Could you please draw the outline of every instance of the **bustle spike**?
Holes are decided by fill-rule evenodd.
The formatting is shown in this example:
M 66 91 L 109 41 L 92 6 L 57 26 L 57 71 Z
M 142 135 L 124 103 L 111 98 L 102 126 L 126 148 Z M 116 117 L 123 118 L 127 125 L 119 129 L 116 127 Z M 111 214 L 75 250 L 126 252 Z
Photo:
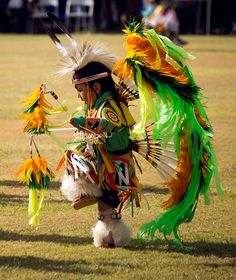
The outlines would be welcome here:
M 178 162 L 177 155 L 173 148 L 174 144 L 171 142 L 167 144 L 167 147 L 163 148 L 161 145 L 161 139 L 156 140 L 152 138 L 152 134 L 153 128 L 155 124 L 151 123 L 146 126 L 145 135 L 144 137 L 134 139 L 132 143 L 133 147 L 132 146 L 133 150 L 139 154 L 145 159 L 157 170 L 159 174 L 165 181 L 168 181 L 174 177 L 176 173 L 176 169 Z
M 118 90 L 118 94 L 119 94 L 121 99 L 125 99 L 126 102 L 132 101 L 138 99 L 139 99 L 139 95 L 138 91 L 135 90 L 130 87 L 129 87 L 121 78 L 116 86 Z

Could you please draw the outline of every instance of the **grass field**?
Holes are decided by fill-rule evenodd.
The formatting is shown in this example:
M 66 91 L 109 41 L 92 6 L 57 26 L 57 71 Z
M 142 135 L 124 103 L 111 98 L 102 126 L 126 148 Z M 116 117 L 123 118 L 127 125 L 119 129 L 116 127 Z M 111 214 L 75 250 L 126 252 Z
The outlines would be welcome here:
M 28 225 L 27 214 L 28 188 L 18 183 L 14 175 L 16 170 L 28 156 L 28 136 L 23 134 L 23 125 L 18 117 L 24 109 L 18 104 L 20 100 L 30 95 L 33 90 L 43 82 L 47 84 L 48 89 L 52 89 L 67 101 L 67 105 L 73 110 L 78 106 L 75 92 L 70 82 L 70 77 L 59 80 L 53 76 L 60 57 L 47 36 L 16 36 L 0 35 L 0 95 L 1 99 L 0 114 L 0 257 L 0 279 L 153 279 L 235 279 L 236 231 L 235 211 L 236 159 L 236 103 L 235 99 L 236 79 L 236 37 L 226 37 L 188 36 L 184 37 L 189 43 L 185 48 L 198 57 L 189 63 L 196 80 L 205 95 L 209 98 L 206 109 L 215 131 L 214 145 L 218 160 L 222 186 L 225 194 L 222 198 L 216 195 L 214 182 L 212 182 L 211 201 L 210 205 L 205 205 L 201 196 L 193 223 L 180 226 L 180 235 L 185 244 L 195 247 L 192 251 L 177 251 L 166 244 L 153 242 L 148 245 L 140 244 L 136 239 L 137 231 L 142 224 L 158 215 L 162 209 L 158 205 L 167 198 L 166 190 L 162 187 L 154 169 L 142 162 L 144 173 L 140 178 L 150 209 L 144 199 L 141 207 L 133 219 L 129 210 L 124 213 L 124 217 L 133 227 L 132 243 L 126 248 L 108 249 L 97 249 L 92 245 L 91 228 L 96 222 L 97 211 L 95 206 L 77 211 L 73 210 L 60 193 L 59 189 L 62 172 L 57 173 L 52 189 L 47 192 L 44 206 L 41 212 L 41 225 L 37 228 L 33 228 Z M 47 158 L 52 167 L 56 166 L 62 155 L 62 151 L 49 139 L 41 135 L 42 139 L 37 142 L 43 155 Z M 103 40 L 119 56 L 123 56 L 122 35 L 96 35 L 93 39 Z M 73 135 L 59 136 L 63 139 L 69 139 Z M 85 35 L 76 35 L 77 39 L 85 38 Z M 60 118 L 67 119 L 66 115 Z

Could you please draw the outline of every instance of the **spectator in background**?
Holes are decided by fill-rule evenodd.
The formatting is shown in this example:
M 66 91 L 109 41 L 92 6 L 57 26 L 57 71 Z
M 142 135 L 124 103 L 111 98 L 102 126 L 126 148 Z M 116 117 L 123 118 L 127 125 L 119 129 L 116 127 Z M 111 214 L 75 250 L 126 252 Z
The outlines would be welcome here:
M 143 8 L 143 1 L 141 0 L 127 0 L 127 18 L 129 22 L 134 19 L 138 21 L 140 21 L 142 19 L 141 12 Z
M 6 12 L 6 32 L 20 33 L 24 33 L 26 32 L 26 28 L 28 13 L 28 1 L 26 0 L 9 0 L 7 5 Z
M 180 30 L 179 30 L 181 34 L 191 33 L 192 34 L 196 33 L 197 16 L 198 12 L 198 4 L 202 4 L 202 2 L 190 1 L 185 1 L 183 2 L 178 2 L 178 4 L 176 8 L 176 13 L 177 13 L 180 24 Z
M 144 6 L 141 12 L 142 17 L 144 18 L 148 18 L 154 11 L 157 6 L 157 1 L 155 0 L 146 0 L 148 1 L 144 1 L 143 6 Z
M 46 5 L 44 5 L 45 8 L 47 12 L 55 13 L 55 7 L 57 7 L 59 3 L 59 1 L 57 0 L 46 0 L 48 1 L 43 1 Z M 31 12 L 33 13 L 38 11 L 39 9 L 40 11 L 40 5 L 41 7 L 40 3 L 41 1 L 39 0 L 29 0 L 29 1 L 31 5 Z M 63 3 L 62 4 L 63 6 Z
M 127 21 L 127 0 L 115 0 L 116 9 L 117 9 L 118 18 L 119 26 L 119 31 Z
M 100 22 L 101 6 L 101 0 L 99 1 L 95 1 L 94 4 L 94 12 L 93 17 L 94 27 L 94 31 L 100 31 Z
M 3 33 L 7 32 L 7 8 L 9 0 L 0 0 L 0 32 L 5 32 Z
M 103 31 L 103 32 L 107 30 L 113 29 L 114 25 L 114 15 L 113 11 L 114 1 L 106 0 L 101 0 L 99 1 L 94 1 L 94 25 L 95 31 L 100 32 L 98 31 Z
M 152 13 L 145 19 L 145 25 L 155 29 L 157 33 L 164 35 L 170 38 L 174 43 L 178 45 L 182 45 L 186 44 L 186 42 L 180 39 L 179 36 L 179 21 L 171 0 L 162 0 L 161 3 L 154 8 Z
M 59 17 L 60 21 L 62 21 L 64 24 L 65 20 L 65 16 L 66 8 L 67 0 L 58 0 L 59 7 L 58 8 Z
M 102 0 L 98 1 L 94 1 L 94 27 L 95 31 L 103 31 L 101 32 L 110 31 L 115 31 L 119 30 L 120 32 L 120 25 L 125 22 L 127 18 L 126 14 L 127 8 L 127 0 Z
M 137 20 L 141 20 L 142 0 L 99 0 L 101 1 L 96 0 L 94 3 L 94 25 L 95 31 L 120 31 L 121 27 L 135 18 Z
M 47 12 L 49 12 L 55 14 L 63 23 L 63 19 L 65 19 L 65 9 L 64 11 L 62 10 L 66 8 L 62 5 L 64 5 L 66 1 L 56 0 L 28 0 L 29 2 L 29 9 L 30 15 L 29 19 L 28 31 L 32 33 L 41 33 L 43 30 L 42 26 L 39 20 L 41 17 L 45 18 Z M 48 26 L 53 29 L 53 24 L 49 19 L 48 22 Z M 61 4 L 62 13 L 60 16 L 59 12 L 60 6 L 60 2 Z

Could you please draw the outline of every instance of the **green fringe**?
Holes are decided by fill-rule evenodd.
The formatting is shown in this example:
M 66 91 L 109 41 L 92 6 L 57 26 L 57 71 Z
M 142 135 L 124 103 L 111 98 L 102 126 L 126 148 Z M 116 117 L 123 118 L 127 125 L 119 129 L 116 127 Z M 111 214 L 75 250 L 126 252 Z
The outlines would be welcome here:
M 186 59 L 193 59 L 193 56 L 181 48 L 175 45 L 166 37 L 157 35 L 154 30 L 143 29 L 143 24 L 137 25 L 137 22 L 132 22 L 129 27 L 129 31 L 138 33 L 147 38 L 154 47 L 157 45 L 166 52 L 166 58 L 174 68 L 182 69 L 189 80 L 188 84 L 180 84 L 174 77 L 170 77 L 159 71 L 154 71 L 145 66 L 145 60 L 141 57 L 134 57 L 126 59 L 127 66 L 131 69 L 134 74 L 136 84 L 139 88 L 141 109 L 141 123 L 135 133 L 140 133 L 145 126 L 147 121 L 153 121 L 155 125 L 153 132 L 153 139 L 161 139 L 161 145 L 165 147 L 173 139 L 177 157 L 180 153 L 180 144 L 181 134 L 185 133 L 188 147 L 188 151 L 192 166 L 192 170 L 191 179 L 188 188 L 181 201 L 151 221 L 141 227 L 137 238 L 144 240 L 155 239 L 157 231 L 162 234 L 166 240 L 171 240 L 177 248 L 183 247 L 178 232 L 179 226 L 185 222 L 189 222 L 193 219 L 196 209 L 200 192 L 204 195 L 206 204 L 209 200 L 208 194 L 212 175 L 214 175 L 216 180 L 216 188 L 218 193 L 222 193 L 215 154 L 210 141 L 213 135 L 213 131 L 203 106 L 200 101 L 203 97 L 200 92 L 200 88 L 196 84 L 193 76 L 186 64 Z M 152 103 L 143 82 L 151 85 L 156 95 L 153 99 Z M 198 109 L 201 119 L 207 124 L 203 127 L 198 122 L 195 113 Z
M 172 139 L 174 139 L 175 147 L 178 156 L 180 151 L 180 137 L 185 130 L 188 145 L 189 153 L 192 164 L 192 176 L 186 193 L 181 201 L 149 223 L 142 225 L 139 232 L 138 237 L 143 240 L 152 239 L 156 238 L 156 232 L 162 233 L 165 239 L 170 240 L 172 235 L 172 241 L 175 246 L 179 248 L 183 246 L 178 233 L 179 226 L 183 223 L 189 222 L 193 219 L 197 204 L 200 191 L 204 196 L 205 202 L 209 204 L 209 199 L 208 195 L 211 179 L 214 172 L 217 183 L 217 192 L 220 193 L 222 192 L 220 187 L 216 159 L 210 140 L 213 135 L 212 130 L 204 109 L 198 98 L 199 94 L 199 88 L 193 84 L 188 85 L 190 92 L 193 88 L 194 94 L 192 98 L 186 98 L 187 95 L 181 93 L 181 86 L 173 79 L 168 77 L 164 77 L 160 75 L 156 76 L 149 72 L 149 78 L 145 68 L 143 75 L 149 82 L 157 93 L 155 103 L 155 107 L 158 113 L 161 118 L 155 123 L 155 127 L 153 134 L 153 139 L 162 139 L 162 145 L 165 146 Z M 201 117 L 209 123 L 209 129 L 205 130 L 198 122 L 195 115 L 194 106 L 198 107 Z
M 44 175 L 42 171 L 40 171 L 41 175 L 41 179 L 40 183 L 37 183 L 35 177 L 33 173 L 31 176 L 31 181 L 29 183 L 29 189 L 36 189 L 40 190 L 43 189 L 47 189 L 49 188 L 53 178 L 54 178 L 54 175 L 51 173 L 50 172 L 51 177 L 47 176 Z
M 207 151 L 209 157 L 213 150 L 209 142 L 205 145 L 201 134 L 196 130 L 192 130 L 192 126 L 187 129 L 188 133 L 188 141 L 191 142 L 189 149 L 193 167 L 191 180 L 188 189 L 183 198 L 182 201 L 175 205 L 152 221 L 141 226 L 138 236 L 139 239 L 155 239 L 157 231 L 163 234 L 165 239 L 168 240 L 173 236 L 172 241 L 175 246 L 179 248 L 183 246 L 178 233 L 178 229 L 181 224 L 185 222 L 189 222 L 193 219 L 197 204 L 200 191 L 203 193 L 206 202 L 209 202 L 208 197 L 208 193 L 210 181 L 214 170 L 214 158 L 210 158 L 208 162 L 209 168 L 207 175 L 204 176 L 201 172 L 200 164 L 201 158 L 203 153 Z

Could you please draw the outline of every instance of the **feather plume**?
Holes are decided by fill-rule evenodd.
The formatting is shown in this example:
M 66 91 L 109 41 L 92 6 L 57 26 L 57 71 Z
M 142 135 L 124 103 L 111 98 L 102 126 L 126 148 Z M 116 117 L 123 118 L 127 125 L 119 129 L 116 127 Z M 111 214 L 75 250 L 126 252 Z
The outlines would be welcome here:
M 48 35 L 49 35 L 53 42 L 56 46 L 62 55 L 64 56 L 68 55 L 68 53 L 65 47 L 64 48 L 61 42 L 55 34 L 51 31 L 50 30 L 47 26 L 43 21 L 41 18 L 40 21 L 44 29 Z
M 54 177 L 53 173 L 49 167 L 47 162 L 44 157 L 38 155 L 37 159 L 30 158 L 20 167 L 16 174 L 21 182 L 27 183 L 29 187 L 29 201 L 28 210 L 29 220 L 29 224 L 35 226 L 39 225 L 39 213 L 43 203 L 44 199 L 44 192 L 49 186 L 51 182 Z M 38 202 L 37 190 L 41 191 L 40 192 L 40 201 Z
M 82 68 L 91 62 L 99 62 L 105 65 L 108 69 L 112 70 L 113 67 L 117 59 L 113 55 L 107 51 L 102 43 L 98 42 L 91 42 L 87 41 L 80 44 L 76 42 L 66 28 L 58 19 L 54 14 L 48 13 L 49 18 L 60 28 L 69 40 L 69 44 L 67 47 L 63 46 L 61 42 L 53 32 L 48 29 L 45 23 L 41 19 L 41 22 L 46 32 L 50 37 L 62 55 L 63 57 L 57 73 L 60 76 L 62 76 Z
M 72 55 L 63 57 L 60 67 L 59 71 L 57 73 L 61 76 L 65 75 L 74 71 L 76 71 L 82 68 L 91 62 L 99 62 L 105 65 L 108 69 L 112 69 L 115 62 L 116 62 L 116 58 L 113 55 L 106 51 L 103 44 L 99 42 L 92 42 L 87 41 L 80 43 L 82 44 L 76 47 L 71 45 L 70 47 L 69 53 Z M 73 61 L 71 60 L 71 56 L 73 57 Z
M 195 82 L 193 76 L 186 63 L 186 59 L 194 59 L 191 55 L 183 49 L 176 46 L 164 36 L 160 36 L 151 29 L 143 29 L 142 24 L 133 22 L 126 30 L 126 48 L 127 54 L 125 59 L 117 62 L 113 69 L 118 77 L 128 82 L 134 81 L 138 89 L 140 105 L 140 122 L 132 130 L 131 137 L 134 141 L 134 149 L 153 165 L 164 179 L 171 192 L 171 196 L 163 205 L 167 210 L 152 221 L 142 226 L 140 230 L 140 237 L 154 239 L 157 231 L 162 232 L 166 240 L 171 234 L 175 235 L 173 241 L 177 246 L 181 246 L 178 230 L 179 225 L 184 222 L 190 222 L 193 218 L 200 191 L 204 194 L 206 202 L 208 202 L 208 192 L 212 173 L 218 179 L 218 170 L 213 148 L 210 141 L 213 134 L 211 126 L 200 100 L 202 96 L 200 89 Z M 168 148 L 170 140 L 173 140 L 173 147 Z M 218 181 L 217 183 L 217 192 L 221 191 Z M 148 128 L 146 124 L 150 122 L 154 123 Z
M 44 133 L 48 131 L 48 123 L 47 114 L 49 114 L 49 109 L 53 109 L 53 107 L 46 101 L 45 96 L 45 85 L 43 84 L 35 90 L 31 96 L 30 96 L 26 99 L 21 101 L 22 104 L 27 106 L 26 110 L 23 112 L 25 113 L 20 116 L 26 121 L 26 127 L 25 125 L 24 131 L 25 131 L 32 134 Z

